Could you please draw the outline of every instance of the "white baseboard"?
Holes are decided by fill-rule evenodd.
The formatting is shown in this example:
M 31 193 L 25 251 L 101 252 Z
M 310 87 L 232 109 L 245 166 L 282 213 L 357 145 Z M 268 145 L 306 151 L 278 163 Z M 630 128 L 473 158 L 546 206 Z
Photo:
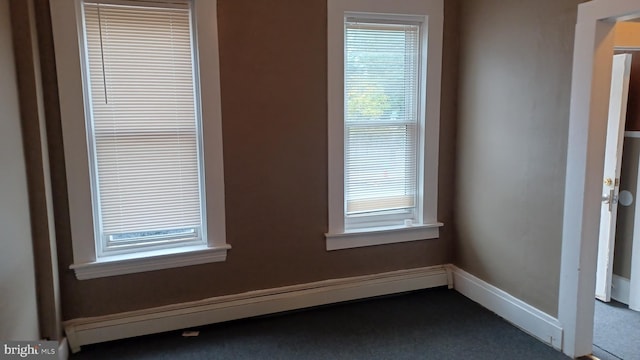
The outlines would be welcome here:
M 69 358 L 69 348 L 67 340 L 67 338 L 63 338 L 59 343 L 58 352 L 58 356 L 59 360 L 68 360 Z
M 611 298 L 617 301 L 628 305 L 630 296 L 630 280 L 619 275 L 613 274 L 612 279 L 612 283 Z
M 528 304 L 518 299 L 502 290 L 452 265 L 451 270 L 453 274 L 454 289 L 470 299 L 476 302 L 510 322 L 524 331 L 556 349 L 561 351 L 563 330 L 559 321 L 555 318 Z
M 78 352 L 83 345 L 210 324 L 243 318 L 345 301 L 448 285 L 451 277 L 447 265 L 397 271 L 379 274 L 329 280 L 305 284 L 255 291 L 239 294 L 217 297 L 191 302 L 103 316 L 70 320 L 64 323 L 66 335 L 72 352 Z

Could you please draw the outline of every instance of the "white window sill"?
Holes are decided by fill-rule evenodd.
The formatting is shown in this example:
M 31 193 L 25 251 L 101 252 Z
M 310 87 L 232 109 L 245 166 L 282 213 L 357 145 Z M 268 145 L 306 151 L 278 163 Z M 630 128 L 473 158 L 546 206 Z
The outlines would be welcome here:
M 325 233 L 327 251 L 378 245 L 439 238 L 439 228 L 443 226 L 443 223 L 434 223 L 421 225 L 372 228 L 343 232 L 345 233 Z
M 166 249 L 122 255 L 116 255 L 107 257 L 103 257 L 93 262 L 74 264 L 69 267 L 75 271 L 77 279 L 82 280 L 142 272 L 215 262 L 226 261 L 227 250 L 231 248 L 229 245 L 215 247 L 201 246 L 193 246 L 176 249 Z

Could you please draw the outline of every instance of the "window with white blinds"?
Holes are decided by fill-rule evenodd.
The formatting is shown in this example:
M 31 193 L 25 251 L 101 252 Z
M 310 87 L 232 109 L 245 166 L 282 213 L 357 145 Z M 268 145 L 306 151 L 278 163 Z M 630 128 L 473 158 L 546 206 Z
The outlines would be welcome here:
M 85 44 L 85 93 L 89 100 L 87 107 L 87 124 L 92 177 L 95 236 L 102 242 L 96 246 L 99 255 L 205 243 L 203 171 L 199 110 L 195 71 L 192 21 L 189 1 L 176 1 L 169 2 L 131 1 L 85 1 L 82 6 Z
M 328 140 L 328 230 L 325 234 L 327 251 L 438 238 L 441 224 L 437 219 L 440 103 L 443 35 L 444 0 L 327 0 Z
M 419 114 L 421 24 L 417 22 L 376 20 L 347 17 L 345 21 L 344 62 L 344 181 L 345 225 L 347 229 L 373 225 L 378 226 L 398 224 L 416 220 L 417 213 L 418 163 L 418 150 L 420 125 Z

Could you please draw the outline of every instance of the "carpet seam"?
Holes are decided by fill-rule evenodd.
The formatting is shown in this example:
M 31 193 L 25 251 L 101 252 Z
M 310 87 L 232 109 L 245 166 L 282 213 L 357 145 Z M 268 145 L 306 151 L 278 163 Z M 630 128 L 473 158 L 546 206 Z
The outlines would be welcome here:
M 624 359 L 615 354 L 614 354 L 598 345 L 594 343 L 593 345 L 597 347 L 601 350 L 609 354 L 610 355 L 614 356 L 615 358 L 620 360 L 624 360 Z

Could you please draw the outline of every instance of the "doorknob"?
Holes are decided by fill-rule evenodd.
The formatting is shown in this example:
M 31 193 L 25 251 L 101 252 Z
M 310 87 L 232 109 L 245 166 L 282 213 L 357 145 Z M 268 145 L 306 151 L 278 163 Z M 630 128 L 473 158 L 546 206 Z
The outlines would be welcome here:
M 609 177 L 608 177 L 604 179 L 604 185 L 608 186 L 612 186 L 614 184 L 613 180 Z
M 617 203 L 618 199 L 614 196 L 615 190 L 616 189 L 611 189 L 609 193 L 610 194 L 606 194 L 602 195 L 602 201 L 606 204 L 608 204 L 608 209 L 610 213 L 613 209 L 613 205 Z

